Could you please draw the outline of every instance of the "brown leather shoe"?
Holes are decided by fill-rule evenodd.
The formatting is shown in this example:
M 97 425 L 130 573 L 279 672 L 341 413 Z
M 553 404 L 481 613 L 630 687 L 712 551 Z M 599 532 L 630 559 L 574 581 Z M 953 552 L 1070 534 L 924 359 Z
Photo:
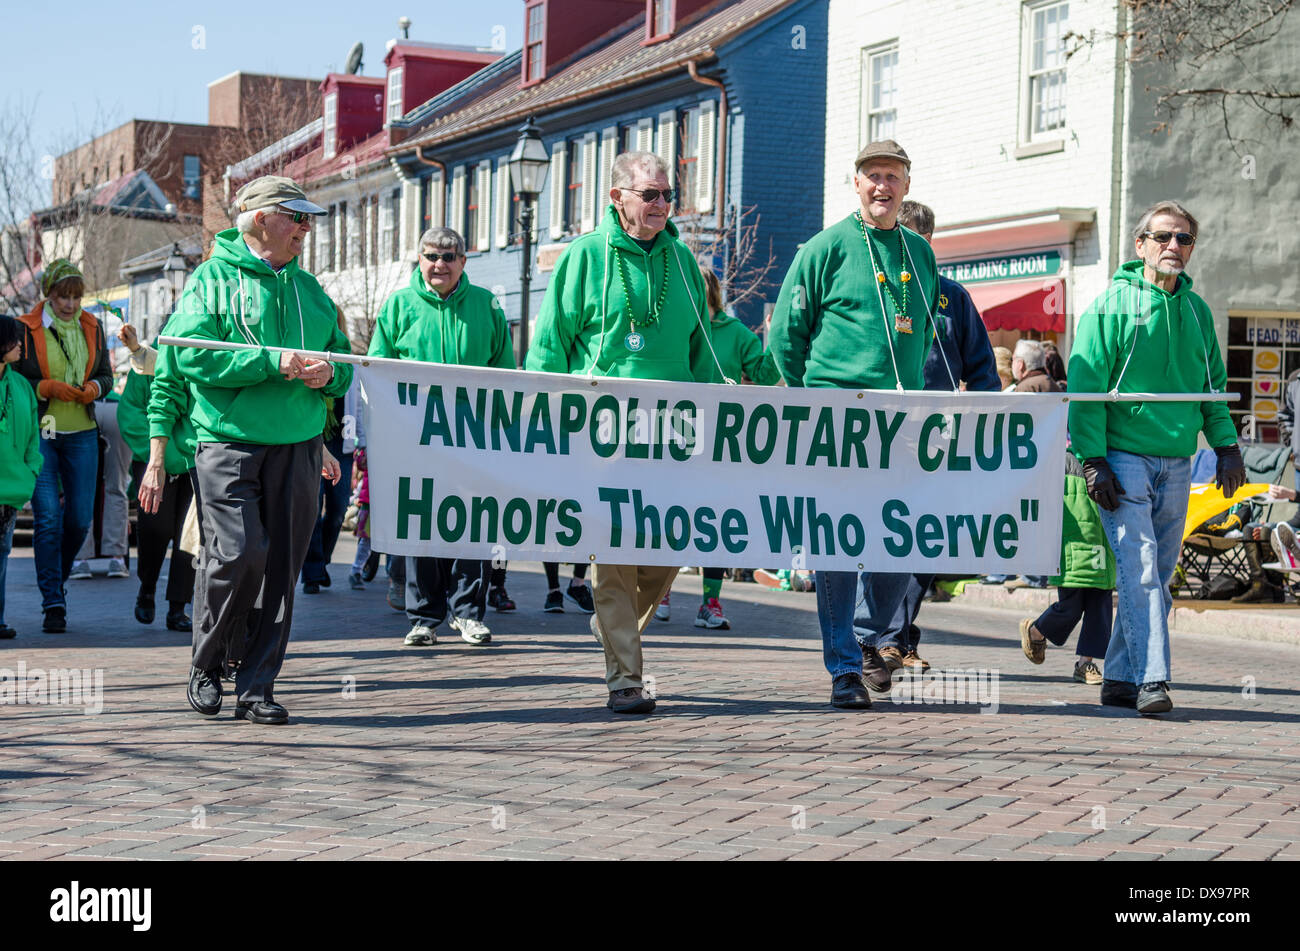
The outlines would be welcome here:
M 902 662 L 905 668 L 919 669 L 923 672 L 929 670 L 931 666 L 929 662 L 920 657 L 915 650 L 907 652 L 903 657 Z
M 892 688 L 892 677 L 890 669 L 878 652 L 872 647 L 863 647 L 863 660 L 862 677 L 865 684 L 870 690 L 879 693 L 888 693 Z
M 1045 656 L 1046 639 L 1035 640 L 1031 638 L 1030 631 L 1034 623 L 1033 618 L 1024 618 L 1019 623 L 1022 651 L 1033 664 L 1043 664 Z
M 904 656 L 901 650 L 893 646 L 888 646 L 879 649 L 878 653 L 891 673 L 904 667 Z

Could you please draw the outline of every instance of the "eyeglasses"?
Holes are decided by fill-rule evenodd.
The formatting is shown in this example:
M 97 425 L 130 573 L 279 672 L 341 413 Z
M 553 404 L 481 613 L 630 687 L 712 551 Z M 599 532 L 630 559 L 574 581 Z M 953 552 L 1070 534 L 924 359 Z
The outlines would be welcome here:
M 312 217 L 310 213 L 292 211 L 280 208 L 276 211 L 280 214 L 290 217 L 295 224 L 300 224 Z
M 675 189 L 671 188 L 663 189 L 653 188 L 645 189 L 625 188 L 621 191 L 627 191 L 635 193 L 644 201 L 648 203 L 652 203 L 658 200 L 661 196 L 666 203 L 671 205 L 675 194 Z
M 452 263 L 460 256 L 456 252 L 446 251 L 447 252 L 436 253 L 421 252 L 421 256 L 427 261 L 431 263 L 438 261 L 440 259 L 445 263 Z
M 1175 238 L 1179 246 L 1184 247 L 1189 247 L 1193 246 L 1196 240 L 1196 236 L 1187 232 L 1158 231 L 1158 232 L 1147 231 L 1143 233 L 1143 237 L 1152 239 L 1161 246 L 1167 245 L 1171 238 Z

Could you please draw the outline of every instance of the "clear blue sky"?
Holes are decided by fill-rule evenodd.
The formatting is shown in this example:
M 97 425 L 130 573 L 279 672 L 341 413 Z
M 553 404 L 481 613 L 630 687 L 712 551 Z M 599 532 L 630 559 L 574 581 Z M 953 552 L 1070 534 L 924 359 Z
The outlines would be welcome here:
M 203 123 L 207 120 L 207 83 L 236 70 L 321 78 L 329 71 L 343 71 L 349 48 L 358 40 L 365 44 L 363 75 L 382 76 L 386 41 L 399 36 L 398 17 L 411 18 L 411 40 L 489 46 L 504 26 L 504 50 L 511 51 L 522 45 L 523 0 L 350 0 L 317 0 L 311 4 L 237 1 L 192 3 L 73 1 L 51 6 L 38 0 L 8 2 L 4 15 L 5 50 L 0 103 L 7 107 L 19 100 L 38 104 L 38 116 L 31 133 L 35 154 L 56 154 L 133 118 Z

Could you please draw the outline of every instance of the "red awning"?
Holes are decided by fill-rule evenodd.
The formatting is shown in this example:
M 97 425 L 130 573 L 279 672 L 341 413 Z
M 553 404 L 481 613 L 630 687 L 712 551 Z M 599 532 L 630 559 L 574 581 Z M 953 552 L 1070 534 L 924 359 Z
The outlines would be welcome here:
M 1063 282 L 1057 278 L 1031 281 L 991 283 L 987 284 L 974 283 L 965 285 L 988 330 L 1023 330 L 1063 332 L 1065 328 L 1065 303 Z

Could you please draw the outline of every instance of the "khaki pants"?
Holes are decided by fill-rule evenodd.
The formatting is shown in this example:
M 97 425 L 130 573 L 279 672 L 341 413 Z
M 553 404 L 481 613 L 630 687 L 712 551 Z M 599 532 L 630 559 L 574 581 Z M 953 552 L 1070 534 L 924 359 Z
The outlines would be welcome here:
M 606 660 L 608 689 L 612 691 L 642 687 L 642 660 L 641 635 L 652 618 L 655 609 L 669 589 L 679 569 L 675 567 L 614 565 L 599 564 L 594 567 L 593 583 L 596 619 L 601 631 Z

